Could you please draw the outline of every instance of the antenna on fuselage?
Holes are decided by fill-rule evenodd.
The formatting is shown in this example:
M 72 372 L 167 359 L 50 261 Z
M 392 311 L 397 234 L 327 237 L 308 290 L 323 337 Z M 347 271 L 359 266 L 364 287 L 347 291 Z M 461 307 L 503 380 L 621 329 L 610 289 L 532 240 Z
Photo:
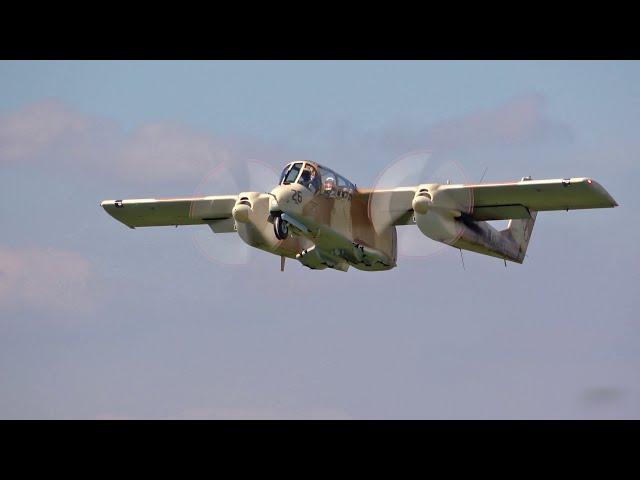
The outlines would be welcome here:
M 286 257 L 282 255 L 281 254 L 280 271 L 282 272 L 284 271 L 285 265 L 285 261 Z
M 482 175 L 478 183 L 481 183 L 485 176 L 487 172 L 488 168 L 488 165 L 484 170 Z
M 459 249 L 460 253 L 461 259 L 463 270 L 466 270 L 464 262 L 462 249 Z

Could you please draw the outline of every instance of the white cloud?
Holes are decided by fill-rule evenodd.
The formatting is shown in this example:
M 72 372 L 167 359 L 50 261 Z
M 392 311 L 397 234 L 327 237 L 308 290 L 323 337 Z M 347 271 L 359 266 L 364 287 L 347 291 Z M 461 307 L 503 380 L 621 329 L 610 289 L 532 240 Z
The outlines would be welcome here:
M 125 132 L 117 123 L 101 117 L 84 114 L 59 101 L 47 100 L 29 105 L 20 110 L 0 118 L 0 162 L 36 162 L 40 165 L 65 165 L 95 175 L 113 175 L 136 182 L 147 181 L 151 182 L 199 179 L 217 165 L 235 159 L 255 158 L 283 163 L 292 159 L 292 152 L 281 145 L 266 145 L 256 139 L 228 136 L 224 139 L 180 124 L 168 122 L 155 122 L 143 124 L 130 133 Z M 439 122 L 427 128 L 416 129 L 414 125 L 397 125 L 374 132 L 358 133 L 352 130 L 355 145 L 406 152 L 418 148 L 428 148 L 434 151 L 449 151 L 531 144 L 572 138 L 569 127 L 554 121 L 547 114 L 545 97 L 533 94 L 515 98 L 495 107 Z M 347 145 L 331 130 L 321 141 L 344 153 Z M 347 136 L 350 130 L 344 126 L 340 130 Z
M 199 177 L 217 163 L 229 160 L 229 142 L 222 142 L 206 132 L 200 132 L 177 123 L 159 122 L 143 124 L 131 133 L 127 133 L 115 122 L 101 117 L 84 114 L 57 100 L 47 100 L 31 104 L 16 112 L 0 117 L 0 163 L 19 162 L 33 162 L 45 167 L 61 165 L 95 175 L 96 173 L 114 175 L 136 181 L 155 181 L 193 179 Z
M 165 123 L 150 123 L 142 126 L 126 139 L 122 148 L 118 153 L 117 163 L 122 174 L 129 176 L 136 176 L 143 175 L 147 178 L 160 180 L 171 179 L 187 179 L 200 176 L 214 165 L 230 159 L 230 151 L 219 141 L 215 140 L 212 136 L 202 132 L 198 132 L 177 124 Z
M 120 135 L 117 126 L 107 119 L 86 115 L 73 109 L 62 102 L 50 99 L 28 105 L 19 111 L 0 117 L 0 162 L 60 162 L 83 165 L 105 154 L 104 146 L 108 145 L 113 148 Z
M 464 115 L 439 122 L 427 128 L 418 130 L 410 126 L 400 126 L 384 129 L 378 135 L 382 146 L 408 150 L 416 148 L 427 148 L 437 151 L 453 151 L 491 147 L 522 145 L 552 141 L 567 141 L 573 136 L 569 127 L 550 118 L 546 109 L 546 97 L 538 94 L 530 94 L 514 98 L 494 108 L 471 112 Z
M 33 248 L 15 249 L 0 246 L 0 310 L 21 310 L 28 309 L 51 310 L 66 312 L 86 312 L 93 304 L 93 295 L 89 287 L 92 271 L 89 261 L 75 252 L 61 250 Z

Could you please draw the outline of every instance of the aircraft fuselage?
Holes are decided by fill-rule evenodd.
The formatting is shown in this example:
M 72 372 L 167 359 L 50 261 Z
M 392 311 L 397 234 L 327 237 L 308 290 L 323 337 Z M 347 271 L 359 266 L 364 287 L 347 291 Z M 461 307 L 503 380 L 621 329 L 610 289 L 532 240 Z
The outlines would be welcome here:
M 301 263 L 313 269 L 333 268 L 345 271 L 350 266 L 363 270 L 387 270 L 396 266 L 397 248 L 397 239 L 395 227 L 391 226 L 380 232 L 376 231 L 368 213 L 368 203 L 365 197 L 358 196 L 356 186 L 332 171 L 313 162 L 294 162 L 285 168 L 280 183 L 269 194 L 250 192 L 240 194 L 240 201 L 234 211 L 238 232 L 243 240 L 250 245 L 277 255 L 298 259 Z M 287 232 L 279 232 L 273 225 L 284 224 Z M 247 208 L 242 207 L 242 198 L 246 198 Z M 312 171 L 309 178 L 302 178 L 307 171 Z M 298 168 L 298 174 L 290 174 L 293 168 Z

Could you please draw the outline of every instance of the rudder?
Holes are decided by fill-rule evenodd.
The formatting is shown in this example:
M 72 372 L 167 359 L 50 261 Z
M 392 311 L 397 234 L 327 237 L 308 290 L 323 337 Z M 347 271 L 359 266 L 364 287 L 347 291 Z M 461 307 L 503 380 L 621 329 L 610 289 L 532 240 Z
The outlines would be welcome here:
M 518 248 L 518 253 L 512 260 L 518 263 L 522 263 L 525 257 L 525 256 L 535 222 L 537 214 L 535 211 L 530 211 L 530 219 L 511 219 L 508 224 L 507 229 L 500 232 L 504 235 L 509 237 L 515 244 Z

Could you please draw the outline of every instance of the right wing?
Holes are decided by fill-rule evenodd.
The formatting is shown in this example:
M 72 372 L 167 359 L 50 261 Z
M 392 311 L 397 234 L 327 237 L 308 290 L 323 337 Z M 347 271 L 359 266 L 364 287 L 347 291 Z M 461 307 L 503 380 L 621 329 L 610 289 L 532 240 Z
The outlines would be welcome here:
M 434 203 L 456 206 L 477 221 L 530 218 L 530 212 L 540 211 L 584 209 L 614 207 L 618 205 L 611 195 L 596 181 L 588 178 L 572 178 L 568 179 L 533 180 L 524 179 L 514 182 L 478 184 L 426 184 L 418 186 L 376 190 L 364 189 L 357 192 L 369 206 L 369 213 L 372 219 L 386 225 L 402 225 L 413 224 L 412 201 L 416 192 L 425 186 L 432 190 Z
M 212 196 L 184 198 L 104 200 L 101 205 L 112 217 L 131 228 L 140 227 L 209 224 L 214 231 L 232 231 L 232 210 L 238 198 L 234 194 L 225 196 Z
M 611 195 L 597 182 L 588 178 L 570 178 L 566 179 L 534 180 L 523 179 L 517 182 L 490 184 L 460 185 L 444 185 L 440 189 L 455 196 L 472 195 L 473 210 L 470 214 L 476 220 L 497 220 L 519 218 L 530 218 L 529 211 L 546 211 L 603 208 L 614 207 L 618 205 Z

